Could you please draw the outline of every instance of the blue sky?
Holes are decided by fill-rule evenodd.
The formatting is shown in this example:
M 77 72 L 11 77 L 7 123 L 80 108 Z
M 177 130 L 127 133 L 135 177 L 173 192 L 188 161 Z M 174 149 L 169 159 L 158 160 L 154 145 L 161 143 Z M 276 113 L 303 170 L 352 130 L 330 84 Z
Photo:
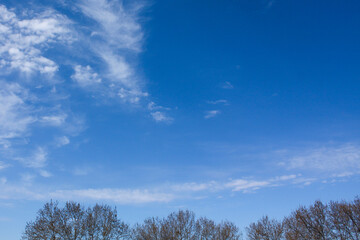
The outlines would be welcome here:
M 293 1 L 271 0 L 192 1 L 188 0 L 130 1 L 104 0 L 1 1 L 0 8 L 0 231 L 5 239 L 19 239 L 27 221 L 34 219 L 37 210 L 49 199 L 74 200 L 88 205 L 98 202 L 117 206 L 120 216 L 129 223 L 138 222 L 149 216 L 163 216 L 180 208 L 186 208 L 216 220 L 228 219 L 243 227 L 266 214 L 279 219 L 300 205 L 319 199 L 324 201 L 350 199 L 359 194 L 360 158 L 360 44 L 360 3 L 356 1 Z

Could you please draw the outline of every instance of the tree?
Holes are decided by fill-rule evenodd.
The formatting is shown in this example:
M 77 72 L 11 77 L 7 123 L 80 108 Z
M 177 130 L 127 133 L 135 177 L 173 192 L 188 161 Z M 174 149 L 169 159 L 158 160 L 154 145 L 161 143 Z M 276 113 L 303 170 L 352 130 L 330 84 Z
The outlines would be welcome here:
M 158 218 L 147 218 L 142 225 L 138 224 L 136 224 L 132 232 L 132 239 L 143 240 L 161 240 L 161 232 L 162 224 L 160 219 Z
M 241 239 L 241 234 L 239 231 L 238 227 L 233 223 L 228 221 L 225 221 L 217 225 L 216 230 L 216 240 L 237 240 Z
M 251 223 L 246 229 L 247 231 L 247 235 L 249 240 L 279 240 L 283 239 L 283 227 L 282 223 L 273 219 L 271 220 L 266 216 L 265 216 L 255 223 Z
M 64 207 L 60 209 L 57 202 L 49 201 L 51 202 L 45 204 L 43 208 L 39 210 L 38 215 L 35 221 L 27 223 L 23 237 L 24 240 L 55 240 L 59 239 L 72 240 L 80 240 L 84 239 L 91 240 L 101 240 L 124 239 L 129 236 L 129 227 L 117 218 L 117 211 L 107 205 L 100 205 L 96 204 L 93 208 L 88 208 L 86 211 L 79 203 L 71 202 L 67 202 Z
M 327 205 L 324 205 L 321 201 L 317 201 L 308 208 L 304 207 L 300 207 L 284 220 L 285 230 L 285 238 L 289 240 L 302 239 L 325 240 L 332 239 L 331 236 L 330 222 L 329 224 Z
M 138 224 L 134 227 L 131 239 L 138 240 L 236 240 L 240 239 L 241 234 L 239 232 L 238 228 L 232 223 L 227 221 L 217 224 L 212 220 L 203 217 L 196 220 L 194 213 L 188 210 L 180 210 L 177 212 L 170 213 L 166 218 L 161 219 L 157 218 L 147 218 L 142 225 Z
M 216 239 L 218 228 L 218 227 L 213 220 L 208 219 L 204 217 L 201 218 L 197 220 L 195 228 L 196 228 L 196 233 L 197 239 L 206 240 L 211 240 Z

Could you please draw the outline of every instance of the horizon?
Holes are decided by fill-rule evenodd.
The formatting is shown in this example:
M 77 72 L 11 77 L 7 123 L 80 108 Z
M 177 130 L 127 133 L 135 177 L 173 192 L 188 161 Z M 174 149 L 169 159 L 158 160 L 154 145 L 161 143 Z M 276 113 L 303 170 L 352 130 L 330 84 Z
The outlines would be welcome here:
M 104 203 L 117 208 L 119 216 L 131 225 L 152 216 L 163 217 L 179 209 L 189 209 L 199 216 L 206 216 L 216 221 L 229 220 L 242 228 L 266 215 L 281 219 L 299 206 L 312 204 L 315 200 L 328 201 L 350 200 L 359 195 L 360 165 L 360 31 L 360 3 L 356 1 L 329 1 L 237 0 L 224 2 L 217 0 L 204 1 L 78 0 L 32 1 L 2 0 L 0 6 L 0 230 L 6 240 L 19 239 L 28 221 L 34 220 L 38 209 L 51 199 L 64 203 L 71 200 L 90 206 L 95 203 Z

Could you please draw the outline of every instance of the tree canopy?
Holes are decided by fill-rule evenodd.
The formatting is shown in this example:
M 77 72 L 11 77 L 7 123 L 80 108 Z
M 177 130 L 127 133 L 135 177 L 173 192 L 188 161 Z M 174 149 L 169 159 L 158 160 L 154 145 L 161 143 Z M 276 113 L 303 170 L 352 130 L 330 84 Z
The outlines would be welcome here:
M 141 223 L 130 226 L 118 218 L 117 210 L 107 205 L 97 205 L 86 208 L 79 203 L 73 202 L 66 202 L 64 206 L 60 208 L 58 202 L 50 201 L 39 210 L 35 220 L 27 223 L 22 239 L 27 240 L 118 240 L 123 239 L 136 240 L 243 240 L 241 231 L 233 222 L 223 221 L 219 223 L 205 217 L 196 218 L 194 212 L 187 210 L 181 210 L 171 213 L 165 218 L 153 217 L 147 218 Z M 360 200 L 357 196 L 352 202 L 341 201 L 337 202 L 333 201 L 327 204 L 317 201 L 307 207 L 302 205 L 281 220 L 271 219 L 267 216 L 263 216 L 256 222 L 250 224 L 246 229 L 246 239 L 251 240 L 360 240 Z

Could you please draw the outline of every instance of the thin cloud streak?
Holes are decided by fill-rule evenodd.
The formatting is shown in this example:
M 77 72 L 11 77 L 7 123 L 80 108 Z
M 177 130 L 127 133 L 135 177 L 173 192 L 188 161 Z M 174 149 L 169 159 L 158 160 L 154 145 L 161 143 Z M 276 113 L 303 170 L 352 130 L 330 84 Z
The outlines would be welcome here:
M 141 26 L 138 22 L 138 16 L 142 5 L 138 3 L 131 7 L 125 8 L 122 2 L 109 1 L 103 0 L 92 0 L 88 1 L 80 1 L 77 5 L 82 13 L 96 23 L 91 30 L 91 36 L 83 36 L 90 39 L 89 44 L 89 50 L 102 60 L 105 65 L 105 71 L 99 72 L 94 71 L 90 65 L 84 66 L 74 65 L 74 73 L 72 77 L 80 86 L 86 89 L 90 85 L 92 86 L 91 90 L 96 93 L 101 97 L 107 96 L 108 97 L 117 98 L 125 103 L 138 104 L 144 98 L 148 97 L 148 93 L 143 90 L 143 81 L 141 77 L 136 74 L 136 65 L 129 59 L 135 59 L 142 48 L 143 34 Z
M 148 189 L 132 189 L 110 188 L 101 188 L 73 189 L 49 191 L 31 191 L 24 185 L 12 185 L 4 181 L 0 187 L 0 193 L 3 199 L 21 199 L 18 189 L 22 189 L 24 194 L 21 198 L 37 199 L 41 199 L 45 200 L 49 198 L 55 198 L 60 200 L 79 199 L 86 201 L 109 201 L 124 205 L 154 203 L 165 203 L 174 201 L 185 198 L 198 199 L 198 193 L 202 195 L 216 193 L 225 193 L 238 192 L 245 193 L 254 192 L 264 188 L 285 186 L 286 185 L 306 185 L 316 180 L 307 179 L 306 181 L 299 175 L 285 175 L 262 180 L 250 179 L 235 179 L 222 182 L 216 181 L 202 182 L 191 182 L 179 184 L 162 185 Z M 52 174 L 44 172 L 43 177 L 50 177 Z M 24 182 L 32 181 L 34 176 L 30 175 L 30 179 Z M 30 189 L 34 189 L 32 184 Z
M 205 114 L 204 118 L 207 119 L 213 118 L 214 117 L 220 114 L 222 112 L 219 110 L 209 110 L 211 111 L 206 111 Z
M 298 152 L 294 152 L 293 150 L 286 150 L 279 153 L 281 155 L 286 159 L 278 164 L 290 170 L 303 170 L 323 172 L 328 172 L 339 175 L 360 174 L 360 149 L 359 144 L 349 143 L 340 145 L 332 144 L 326 145 L 322 147 L 304 149 Z

